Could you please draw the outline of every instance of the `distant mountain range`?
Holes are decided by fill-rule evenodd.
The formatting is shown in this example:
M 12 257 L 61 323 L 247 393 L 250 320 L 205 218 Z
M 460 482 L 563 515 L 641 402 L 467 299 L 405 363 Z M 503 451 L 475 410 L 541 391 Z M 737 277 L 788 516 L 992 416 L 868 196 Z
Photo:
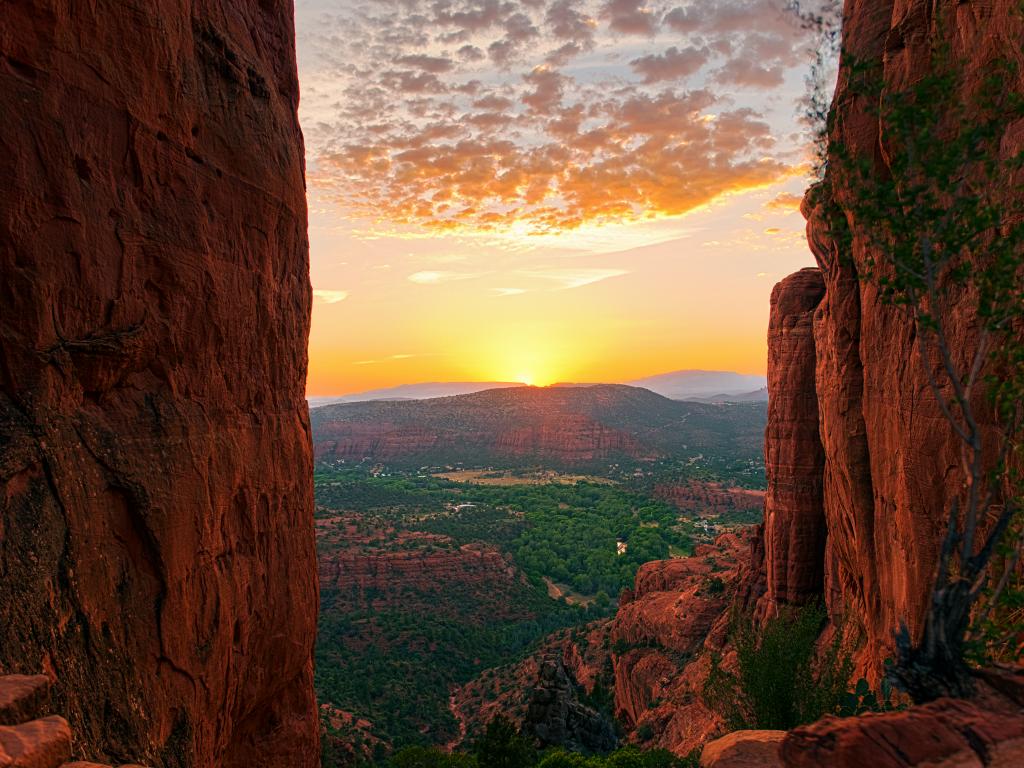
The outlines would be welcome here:
M 767 386 L 754 391 L 735 394 L 721 394 L 710 397 L 698 397 L 684 398 L 688 401 L 696 402 L 719 403 L 752 403 L 754 402 L 767 403 L 769 399 Z
M 523 386 L 521 382 L 428 382 L 395 386 L 342 396 L 323 396 L 307 398 L 310 408 L 314 408 L 329 404 L 363 402 L 385 400 L 414 400 L 453 396 L 499 388 L 519 387 Z
M 766 377 L 757 375 L 745 375 L 732 372 L 695 370 L 681 370 L 624 383 L 630 386 L 641 387 L 666 397 L 678 400 L 697 400 L 709 402 L 738 402 L 767 400 Z M 310 409 L 336 403 L 348 403 L 387 400 L 414 400 L 461 395 L 493 389 L 521 387 L 520 382 L 429 382 L 403 385 L 341 396 L 320 396 L 308 398 Z M 588 386 L 592 384 L 559 383 L 553 386 L 558 388 Z
M 649 461 L 665 457 L 693 457 L 699 455 L 757 460 L 761 452 L 766 416 L 764 403 L 713 404 L 672 400 L 642 388 L 614 384 L 540 388 L 523 386 L 491 389 L 470 394 L 422 400 L 382 400 L 328 405 L 311 409 L 314 449 L 318 458 L 357 461 L 369 459 L 420 466 L 454 464 L 506 466 L 529 464 L 585 465 L 620 460 Z
M 740 374 L 732 372 L 697 370 L 681 370 L 626 382 L 630 386 L 642 387 L 669 398 L 678 400 L 723 398 L 740 395 L 747 395 L 768 386 L 766 376 Z

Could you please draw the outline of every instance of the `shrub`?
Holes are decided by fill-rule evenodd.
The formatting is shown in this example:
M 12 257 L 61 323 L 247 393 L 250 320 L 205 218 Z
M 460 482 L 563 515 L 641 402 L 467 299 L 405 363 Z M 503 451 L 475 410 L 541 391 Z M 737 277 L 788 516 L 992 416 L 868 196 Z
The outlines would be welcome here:
M 437 748 L 416 746 L 406 748 L 396 753 L 388 762 L 389 768 L 477 768 L 477 762 L 472 756 L 456 753 L 448 754 Z
M 530 768 L 536 764 L 537 760 L 536 752 L 530 741 L 519 732 L 511 721 L 500 715 L 489 722 L 483 735 L 476 744 L 475 753 L 478 764 L 490 768 Z
M 817 719 L 826 714 L 840 712 L 848 699 L 847 687 L 852 673 L 852 662 L 848 654 L 843 655 L 838 632 L 837 638 L 824 652 L 816 656 L 817 643 L 825 618 L 824 610 L 819 605 L 785 610 L 762 627 L 743 623 L 734 633 L 738 664 L 736 674 L 723 670 L 715 659 L 704 693 L 709 704 L 721 714 L 732 729 L 754 728 L 786 730 Z

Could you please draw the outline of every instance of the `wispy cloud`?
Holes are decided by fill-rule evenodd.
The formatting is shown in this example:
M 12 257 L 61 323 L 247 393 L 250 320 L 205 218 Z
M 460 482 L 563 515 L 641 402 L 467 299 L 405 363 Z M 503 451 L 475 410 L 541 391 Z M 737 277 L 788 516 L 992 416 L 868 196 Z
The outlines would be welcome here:
M 414 283 L 425 285 L 434 285 L 449 282 L 479 278 L 483 273 L 452 272 L 454 271 L 434 271 L 420 271 L 409 275 L 407 279 Z
M 573 289 L 578 288 L 608 279 L 629 274 L 628 270 L 616 269 L 584 268 L 555 268 L 522 272 L 525 276 L 554 281 L 559 284 L 558 289 Z
M 342 290 L 315 289 L 313 292 L 314 300 L 323 304 L 336 304 L 348 298 L 350 292 Z
M 500 296 L 511 296 L 524 294 L 528 291 L 522 288 L 510 287 L 499 287 L 491 289 Z

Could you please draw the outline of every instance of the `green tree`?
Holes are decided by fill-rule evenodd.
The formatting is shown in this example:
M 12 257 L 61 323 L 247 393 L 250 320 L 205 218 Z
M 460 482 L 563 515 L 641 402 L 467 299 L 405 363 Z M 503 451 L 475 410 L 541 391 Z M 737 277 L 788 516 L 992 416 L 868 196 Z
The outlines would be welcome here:
M 825 621 L 825 611 L 818 606 L 787 608 L 762 626 L 745 622 L 734 631 L 737 660 L 736 673 L 726 672 L 715 660 L 703 694 L 715 711 L 720 712 L 732 729 L 788 729 L 816 720 L 826 714 L 839 713 L 847 697 L 847 688 L 852 672 L 852 663 L 848 655 L 843 655 L 838 637 L 824 653 L 818 653 L 818 639 Z
M 522 735 L 512 722 L 506 717 L 499 715 L 490 721 L 475 747 L 475 754 L 478 764 L 490 768 L 530 768 L 537 763 L 537 753 L 529 739 Z
M 457 753 L 446 753 L 437 748 L 420 747 L 407 747 L 396 753 L 388 762 L 389 768 L 476 768 L 477 763 L 473 756 Z

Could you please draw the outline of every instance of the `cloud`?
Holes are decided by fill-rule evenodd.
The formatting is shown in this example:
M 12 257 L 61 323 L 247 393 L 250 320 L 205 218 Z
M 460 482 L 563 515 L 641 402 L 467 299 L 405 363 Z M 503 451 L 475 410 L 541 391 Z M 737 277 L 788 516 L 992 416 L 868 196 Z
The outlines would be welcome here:
M 602 17 L 608 20 L 609 26 L 613 31 L 629 34 L 638 35 L 653 36 L 657 30 L 658 24 L 658 17 L 651 8 L 647 7 L 644 0 L 610 0 L 604 4 L 601 13 Z
M 396 58 L 394 62 L 412 67 L 431 73 L 438 74 L 447 72 L 454 68 L 455 63 L 450 59 L 446 57 L 438 57 L 419 54 L 414 55 L 406 55 Z
M 782 192 L 772 199 L 765 203 L 764 207 L 771 211 L 785 213 L 790 213 L 799 210 L 803 200 L 803 196 L 786 192 Z
M 526 289 L 511 287 L 500 287 L 491 289 L 500 296 L 507 296 L 520 295 L 526 293 Z
M 548 7 L 545 17 L 545 21 L 555 38 L 583 48 L 590 48 L 593 44 L 597 21 L 579 9 L 580 4 L 579 0 L 557 0 Z
M 333 304 L 341 302 L 348 298 L 350 292 L 343 290 L 313 289 L 314 300 L 323 304 Z
M 802 66 L 807 33 L 781 10 L 785 0 L 724 0 L 674 3 L 635 0 L 389 0 L 372 3 L 338 0 L 336 12 L 298 17 L 303 98 L 300 110 L 308 149 L 308 180 L 319 196 L 337 203 L 368 232 L 413 228 L 434 233 L 489 233 L 515 229 L 533 234 L 558 233 L 585 225 L 676 216 L 732 193 L 771 184 L 789 174 L 796 152 L 789 133 L 770 126 L 771 100 L 794 67 Z M 465 277 L 428 273 L 413 281 L 427 284 Z M 638 43 L 653 48 L 637 54 Z
M 481 273 L 467 273 L 447 271 L 419 271 L 408 276 L 408 280 L 415 283 L 425 285 L 432 285 L 461 280 L 473 279 L 481 276 Z
M 554 281 L 560 284 L 558 289 L 574 289 L 612 278 L 629 274 L 628 270 L 616 269 L 584 268 L 554 268 L 522 272 L 524 276 Z
M 630 64 L 634 71 L 643 76 L 643 80 L 646 84 L 666 80 L 673 80 L 692 75 L 699 71 L 709 59 L 709 53 L 707 49 L 700 49 L 690 46 L 681 50 L 675 47 L 668 48 L 662 55 L 649 55 L 632 60 Z

